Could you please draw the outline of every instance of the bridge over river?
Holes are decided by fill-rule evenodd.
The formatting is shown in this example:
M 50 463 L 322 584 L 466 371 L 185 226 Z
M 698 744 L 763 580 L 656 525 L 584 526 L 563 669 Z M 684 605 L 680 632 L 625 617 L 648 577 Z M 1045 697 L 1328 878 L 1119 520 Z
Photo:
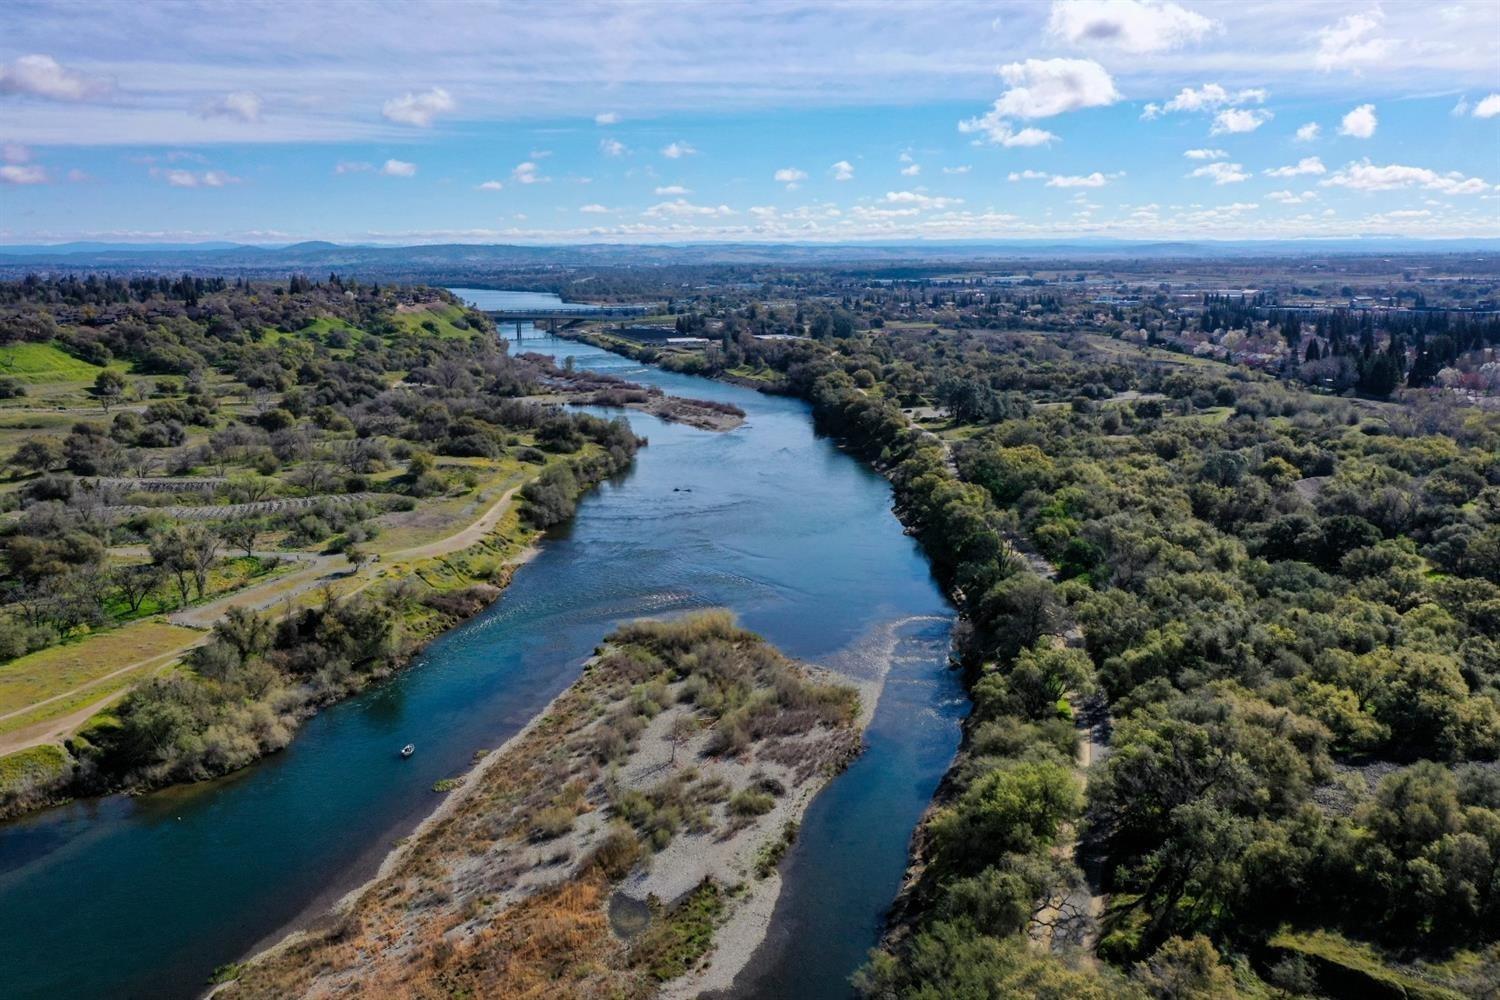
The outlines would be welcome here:
M 636 318 L 657 311 L 658 307 L 645 305 L 613 305 L 609 306 L 565 306 L 557 308 L 484 310 L 485 314 L 492 318 L 501 328 L 515 323 L 517 340 L 522 339 L 522 325 L 529 322 L 537 329 L 545 328 L 549 333 L 555 334 L 559 328 L 569 327 L 588 320 Z

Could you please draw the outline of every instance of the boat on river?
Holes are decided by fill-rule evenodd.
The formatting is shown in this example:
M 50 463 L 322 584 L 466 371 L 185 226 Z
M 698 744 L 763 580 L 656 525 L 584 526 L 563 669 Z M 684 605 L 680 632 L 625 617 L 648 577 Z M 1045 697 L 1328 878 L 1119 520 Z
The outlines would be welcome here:
M 403 758 L 409 758 L 415 753 L 415 745 L 409 743 L 400 750 L 400 756 Z

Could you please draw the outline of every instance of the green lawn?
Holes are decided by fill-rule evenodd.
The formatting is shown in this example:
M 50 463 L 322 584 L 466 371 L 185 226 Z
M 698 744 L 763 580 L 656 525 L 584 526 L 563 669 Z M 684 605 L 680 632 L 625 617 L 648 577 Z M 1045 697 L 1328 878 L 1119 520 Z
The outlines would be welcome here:
M 52 344 L 38 343 L 19 343 L 0 346 L 0 377 L 9 377 L 29 383 L 92 381 L 103 368 L 75 358 Z

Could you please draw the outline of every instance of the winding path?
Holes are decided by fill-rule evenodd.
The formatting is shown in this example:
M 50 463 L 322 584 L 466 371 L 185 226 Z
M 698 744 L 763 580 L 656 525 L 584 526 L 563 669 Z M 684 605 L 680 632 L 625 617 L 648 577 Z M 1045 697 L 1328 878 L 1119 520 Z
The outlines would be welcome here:
M 1076 950 L 1086 964 L 1094 964 L 1100 925 L 1108 900 L 1101 890 L 1105 860 L 1098 846 L 1085 839 L 1075 825 L 1067 842 L 1058 844 L 1053 853 L 1059 858 L 1073 858 L 1084 873 L 1084 881 L 1047 900 L 1032 918 L 1030 936 L 1038 946 L 1053 952 Z M 1107 702 L 1099 695 L 1080 697 L 1076 691 L 1067 693 L 1075 709 L 1076 750 L 1075 757 L 1076 771 L 1086 784 L 1090 770 L 1107 756 L 1112 722 Z M 1005 540 L 1009 548 L 1036 574 L 1055 582 L 1059 570 L 1022 535 L 1006 531 Z M 946 467 L 956 478 L 960 478 L 950 441 L 929 430 L 918 427 L 922 434 L 942 447 Z M 1081 647 L 1085 636 L 1076 623 L 1052 639 L 1060 646 Z
M 156 664 L 153 674 L 176 661 L 192 649 L 208 641 L 211 626 L 235 606 L 261 611 L 292 599 L 335 579 L 364 578 L 345 595 L 364 589 L 378 577 L 378 563 L 355 571 L 342 554 L 256 551 L 253 555 L 298 561 L 305 565 L 291 574 L 267 580 L 200 605 L 169 614 L 167 618 L 171 623 L 203 630 L 203 635 L 178 647 L 126 666 L 0 717 L 1 721 L 83 692 L 106 681 Z M 435 558 L 466 549 L 483 540 L 510 508 L 523 484 L 509 488 L 465 528 L 437 540 L 380 555 L 381 562 L 391 562 Z M 129 684 L 71 712 L 0 736 L 0 756 L 64 738 L 101 710 L 131 690 Z M 143 546 L 114 549 L 117 554 L 146 554 Z

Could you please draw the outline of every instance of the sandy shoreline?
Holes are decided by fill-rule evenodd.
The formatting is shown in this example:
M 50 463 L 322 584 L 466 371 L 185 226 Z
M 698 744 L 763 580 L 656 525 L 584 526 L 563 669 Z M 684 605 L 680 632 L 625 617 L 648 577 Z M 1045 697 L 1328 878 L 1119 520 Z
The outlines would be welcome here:
M 349 910 L 361 896 L 389 877 L 426 834 L 460 808 L 482 785 L 482 778 L 503 759 L 504 754 L 532 732 L 571 689 L 571 684 L 553 697 L 521 728 L 463 773 L 463 783 L 446 794 L 441 802 L 419 822 L 414 829 L 387 852 L 374 874 L 342 895 L 332 904 L 311 915 L 304 915 L 266 938 L 278 940 L 266 948 L 257 948 L 244 957 L 243 961 L 259 961 L 273 957 L 302 940 L 321 923 Z M 540 546 L 534 545 L 517 557 L 517 562 L 525 562 L 535 555 Z M 210 997 L 232 984 L 224 983 L 215 986 L 203 995 Z M 583 667 L 593 662 L 592 657 Z
M 847 685 L 833 686 L 736 625 L 726 611 L 711 611 L 676 619 L 621 626 L 574 682 L 506 742 L 470 769 L 462 784 L 382 860 L 375 875 L 343 896 L 326 914 L 230 971 L 233 979 L 213 993 L 258 998 L 414 990 L 464 981 L 475 995 L 504 995 L 551 983 L 569 996 L 640 996 L 706 962 L 713 928 L 732 914 L 749 883 L 769 875 L 787 840 L 787 822 L 860 751 L 857 692 Z M 641 932 L 614 931 L 606 915 L 616 894 L 635 896 L 651 916 Z
M 714 943 L 708 959 L 700 969 L 664 985 L 659 995 L 666 1000 L 680 1000 L 729 990 L 766 939 L 785 883 L 778 868 L 762 879 L 750 882 L 747 894 L 714 934 Z M 911 618 L 883 622 L 869 634 L 827 660 L 836 666 L 811 666 L 807 668 L 819 679 L 851 686 L 859 692 L 860 711 L 855 723 L 862 737 L 874 717 L 900 640 L 899 629 L 921 619 Z M 839 775 L 830 775 L 814 788 L 804 789 L 789 816 L 799 822 L 818 794 Z

